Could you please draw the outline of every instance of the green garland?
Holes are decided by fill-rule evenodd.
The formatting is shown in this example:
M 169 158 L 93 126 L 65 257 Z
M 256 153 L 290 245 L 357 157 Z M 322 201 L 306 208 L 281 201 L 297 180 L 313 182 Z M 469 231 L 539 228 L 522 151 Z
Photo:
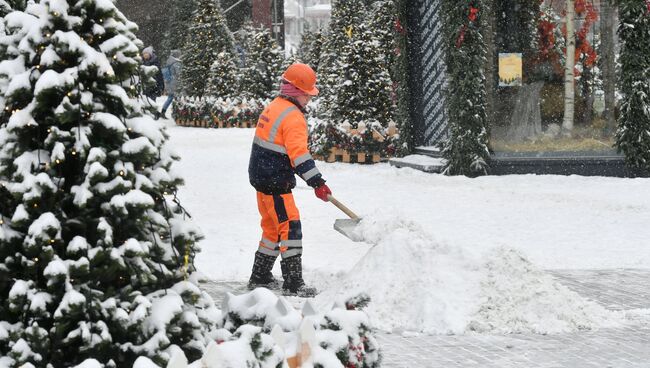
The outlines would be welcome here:
M 411 93 L 409 80 L 408 37 L 409 22 L 407 0 L 395 0 L 397 12 L 397 18 L 395 23 L 397 50 L 396 62 L 393 69 L 393 78 L 396 83 L 397 106 L 396 117 L 400 131 L 397 154 L 402 156 L 414 152 L 415 144 L 415 131 L 413 122 L 411 120 L 410 109 Z
M 621 113 L 618 122 L 618 128 L 616 134 L 616 146 L 619 152 L 624 153 L 627 164 L 630 168 L 650 172 L 650 117 L 647 110 L 650 105 L 650 82 L 648 78 L 650 74 L 650 2 L 644 2 L 637 0 L 620 0 L 619 7 L 620 25 L 618 30 L 622 43 L 620 58 L 621 64 L 621 70 L 620 85 L 623 96 L 620 109 Z
M 449 175 L 458 175 L 475 176 L 487 173 L 489 157 L 488 142 L 488 128 L 486 112 L 486 82 L 484 72 L 487 51 L 484 44 L 485 16 L 489 11 L 489 6 L 485 0 L 475 0 L 459 3 L 455 0 L 443 0 L 443 22 L 445 54 L 448 76 L 448 86 L 446 90 L 446 104 L 449 120 L 450 139 L 444 146 L 443 155 L 447 162 L 444 172 Z
M 229 98 L 205 97 L 199 98 L 182 96 L 175 101 L 173 108 L 173 119 L 180 125 L 187 125 L 191 122 L 199 123 L 197 125 L 209 127 L 218 127 L 218 121 L 227 126 L 243 127 L 254 126 L 263 109 L 271 100 L 266 100 Z
M 348 131 L 338 126 L 332 124 L 328 124 L 325 120 L 315 119 L 310 119 L 310 131 L 314 133 L 310 135 L 309 147 L 312 153 L 323 158 L 328 158 L 333 149 L 339 149 L 347 151 L 351 155 L 360 153 L 371 154 L 379 154 L 382 158 L 393 157 L 397 154 L 400 146 L 401 140 L 400 134 L 389 135 L 390 128 L 385 128 L 377 121 L 370 121 L 366 122 L 366 130 L 362 133 L 356 133 L 353 131 L 359 128 L 352 125 L 352 131 Z M 377 139 L 375 132 L 380 134 L 384 139 Z

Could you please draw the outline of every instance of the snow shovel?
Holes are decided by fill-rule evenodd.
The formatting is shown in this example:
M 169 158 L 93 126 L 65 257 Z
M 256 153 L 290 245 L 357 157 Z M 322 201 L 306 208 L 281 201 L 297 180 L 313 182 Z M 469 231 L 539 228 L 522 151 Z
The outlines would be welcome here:
M 355 230 L 361 220 L 357 215 L 331 195 L 328 195 L 327 199 L 348 216 L 351 218 L 349 219 L 336 219 L 333 228 L 351 240 L 355 242 L 363 242 L 364 240 L 360 235 L 355 232 Z

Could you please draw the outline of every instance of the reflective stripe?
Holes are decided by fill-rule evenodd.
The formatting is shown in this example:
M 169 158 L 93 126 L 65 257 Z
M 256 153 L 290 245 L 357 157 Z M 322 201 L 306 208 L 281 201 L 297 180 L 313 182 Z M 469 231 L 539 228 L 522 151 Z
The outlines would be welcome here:
M 296 167 L 310 160 L 314 160 L 313 159 L 310 153 L 305 153 L 307 154 L 302 155 L 295 159 L 294 164 L 295 168 Z
M 285 247 L 289 249 L 301 248 L 302 246 L 302 240 L 282 240 L 281 245 L 282 243 L 282 247 Z
M 287 115 L 295 110 L 297 110 L 297 107 L 293 106 L 292 106 L 283 111 L 275 121 L 270 131 L 268 142 L 273 143 L 277 134 L 278 129 L 282 122 L 286 117 Z
M 280 145 L 279 145 L 265 141 L 258 137 L 255 137 L 253 143 L 256 144 L 261 147 L 269 150 L 283 154 L 287 154 L 286 148 Z
M 319 170 L 316 168 L 314 168 L 301 175 L 304 180 L 307 181 L 317 175 L 320 174 Z
M 302 248 L 297 248 L 295 249 L 290 249 L 286 251 L 281 253 L 282 257 L 282 259 L 284 259 L 302 254 Z
M 260 241 L 258 251 L 263 254 L 271 256 L 276 256 L 280 254 L 279 243 L 273 242 L 263 237 Z
M 280 254 L 280 250 L 279 249 L 275 250 L 272 250 L 267 248 L 263 246 L 261 246 L 258 248 L 258 252 L 259 252 L 266 255 L 276 257 Z
M 270 249 L 276 249 L 279 247 L 279 243 L 275 242 L 272 241 L 265 238 L 262 238 L 260 241 L 260 245 L 263 245 Z

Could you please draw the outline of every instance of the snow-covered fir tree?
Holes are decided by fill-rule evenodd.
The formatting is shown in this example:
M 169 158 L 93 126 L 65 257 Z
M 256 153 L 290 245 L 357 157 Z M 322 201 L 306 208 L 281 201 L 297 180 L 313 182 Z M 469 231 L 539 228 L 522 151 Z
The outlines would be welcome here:
M 196 9 L 187 33 L 186 39 L 182 49 L 183 65 L 181 76 L 181 83 L 184 93 L 191 96 L 203 96 L 206 91 L 210 69 L 217 55 L 224 51 L 229 52 L 233 51 L 234 41 L 233 37 L 227 26 L 222 11 L 217 2 L 210 0 L 196 0 Z
M 321 29 L 314 31 L 308 30 L 303 33 L 299 47 L 296 54 L 296 59 L 310 66 L 314 71 L 318 72 L 323 46 L 325 42 L 325 35 Z
M 356 33 L 350 37 L 350 42 L 341 49 L 338 61 L 340 68 L 339 80 L 324 93 L 324 107 L 332 121 L 339 124 L 347 120 L 356 128 L 359 123 L 376 120 L 384 125 L 391 121 L 394 105 L 391 98 L 392 82 L 389 71 L 385 62 L 384 52 L 375 40 L 373 30 L 362 23 L 355 28 Z
M 12 12 L 4 18 L 7 36 L 1 38 L 0 87 L 1 119 L 0 142 L 0 355 L 9 366 L 70 367 L 92 357 L 107 367 L 130 367 L 139 355 L 164 365 L 171 349 L 182 348 L 192 361 L 200 356 L 217 312 L 210 298 L 185 279 L 193 270 L 193 260 L 201 234 L 185 219 L 185 214 L 174 194 L 182 181 L 171 166 L 177 158 L 168 147 L 165 129 L 145 113 L 131 83 L 139 73 L 141 42 L 133 35 L 137 27 L 123 16 L 111 1 L 43 0 L 29 4 L 24 12 Z
M 379 50 L 383 50 L 393 84 L 392 89 L 392 97 L 395 101 L 396 109 L 394 113 L 394 119 L 399 132 L 399 140 L 395 145 L 397 155 L 412 152 L 414 140 L 414 128 L 410 122 L 410 111 L 411 97 L 409 67 L 409 62 L 407 50 L 409 40 L 407 36 L 406 26 L 401 22 L 407 19 L 408 2 L 400 0 L 381 0 L 371 5 L 371 28 L 375 31 L 375 36 L 380 45 Z
M 258 28 L 253 35 L 249 50 L 246 56 L 246 65 L 242 70 L 240 85 L 241 95 L 248 98 L 254 98 L 265 99 L 274 97 L 277 93 L 284 60 L 284 52 L 279 46 L 268 29 L 264 28 Z
M 625 154 L 627 164 L 634 169 L 640 169 L 650 172 L 650 43 L 650 7 L 642 1 L 628 0 L 621 0 L 619 4 L 621 52 L 620 56 L 621 72 L 621 90 L 623 97 L 621 104 L 616 135 L 616 145 L 619 151 Z
M 332 4 L 331 20 L 329 26 L 329 30 L 326 36 L 326 40 L 322 50 L 319 65 L 319 70 L 318 81 L 321 88 L 326 93 L 338 83 L 341 73 L 345 70 L 345 66 L 341 63 L 340 54 L 344 47 L 349 46 L 365 19 L 366 11 L 365 2 L 362 0 L 335 0 Z
M 371 28 L 368 23 L 356 22 L 368 18 L 369 13 L 359 12 L 359 8 L 363 9 L 363 2 L 347 2 L 339 1 L 334 4 L 332 25 L 323 57 L 323 63 L 321 68 L 322 98 L 319 114 L 322 121 L 314 126 L 312 137 L 313 146 L 321 155 L 328 155 L 328 151 L 333 147 L 342 147 L 352 152 L 383 152 L 382 141 L 373 139 L 373 135 L 384 130 L 392 120 L 396 105 L 392 95 L 393 84 L 382 46 L 378 41 L 376 30 Z M 359 135 L 354 137 L 347 135 L 345 126 L 357 131 Z M 352 26 L 342 26 L 345 24 L 355 24 Z
M 486 58 L 486 50 L 481 32 L 485 21 L 484 16 L 489 10 L 487 1 L 479 0 L 472 0 L 460 3 L 452 0 L 443 0 L 442 5 L 445 56 L 448 78 L 446 100 L 449 125 L 449 141 L 444 145 L 443 154 L 447 161 L 444 173 L 451 175 L 462 175 L 473 176 L 487 173 L 489 154 L 487 143 L 488 137 L 486 111 L 486 93 L 484 69 Z
M 381 0 L 374 3 L 370 8 L 369 26 L 375 38 L 379 44 L 379 49 L 382 53 L 382 57 L 386 65 L 392 76 L 395 72 L 397 55 L 398 55 L 397 46 L 396 30 L 397 14 L 397 7 L 394 0 Z
M 187 38 L 188 30 L 193 14 L 196 9 L 196 0 L 173 0 L 170 13 L 172 15 L 169 20 L 165 37 L 162 43 L 163 50 L 165 54 L 169 53 L 172 50 L 180 50 L 183 46 Z
M 206 95 L 217 97 L 229 97 L 237 95 L 239 91 L 239 69 L 236 64 L 236 57 L 230 52 L 224 51 L 218 54 L 210 70 L 209 81 Z

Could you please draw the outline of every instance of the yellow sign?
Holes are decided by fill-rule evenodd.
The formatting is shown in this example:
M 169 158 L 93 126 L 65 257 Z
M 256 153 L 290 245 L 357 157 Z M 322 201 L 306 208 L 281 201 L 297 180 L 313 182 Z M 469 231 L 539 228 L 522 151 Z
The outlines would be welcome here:
M 523 72 L 522 67 L 522 53 L 499 53 L 499 86 L 503 87 L 518 86 L 522 85 Z

